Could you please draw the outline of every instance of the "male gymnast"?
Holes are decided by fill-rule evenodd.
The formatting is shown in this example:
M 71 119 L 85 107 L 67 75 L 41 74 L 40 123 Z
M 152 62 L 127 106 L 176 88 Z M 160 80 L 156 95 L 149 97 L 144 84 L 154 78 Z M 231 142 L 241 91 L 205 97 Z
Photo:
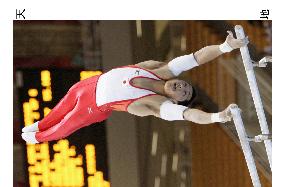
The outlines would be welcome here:
M 193 53 L 175 58 L 168 63 L 151 60 L 132 65 L 115 68 L 105 73 L 81 81 L 73 85 L 66 94 L 47 116 L 31 125 L 27 126 L 22 129 L 22 138 L 28 143 L 37 143 L 61 139 L 66 137 L 75 131 L 90 124 L 106 120 L 111 114 L 113 110 L 127 112 L 131 114 L 143 117 L 152 115 L 162 119 L 170 121 L 179 120 L 185 120 L 200 124 L 208 124 L 218 122 L 226 122 L 231 120 L 231 116 L 229 107 L 222 111 L 217 113 L 209 113 L 196 109 L 188 107 L 196 96 L 193 86 L 185 81 L 175 78 L 183 72 L 206 63 L 225 53 L 241 47 L 247 45 L 248 39 L 235 39 L 231 31 L 227 31 L 228 33 L 225 42 L 220 45 L 213 45 L 207 46 Z

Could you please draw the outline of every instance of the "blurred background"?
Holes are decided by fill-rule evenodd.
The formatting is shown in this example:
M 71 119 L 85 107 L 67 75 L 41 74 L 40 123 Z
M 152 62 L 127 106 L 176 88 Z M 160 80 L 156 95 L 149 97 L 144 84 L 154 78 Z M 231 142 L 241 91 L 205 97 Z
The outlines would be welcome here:
M 118 66 L 133 64 L 147 60 L 169 61 L 175 57 L 194 52 L 205 46 L 223 43 L 227 35 L 226 30 L 233 30 L 234 25 L 241 24 L 249 38 L 249 48 L 252 59 L 256 61 L 267 55 L 272 55 L 272 21 L 161 21 L 133 21 L 14 21 L 14 112 L 13 116 L 14 142 L 14 186 L 52 186 L 139 187 L 207 187 L 211 186 L 226 187 L 252 186 L 251 180 L 233 123 L 205 125 L 200 125 L 189 122 L 169 122 L 152 117 L 136 117 L 126 113 L 114 112 L 107 121 L 81 129 L 65 139 L 57 141 L 33 145 L 27 145 L 21 138 L 21 128 L 43 118 L 57 103 L 75 82 L 111 69 Z M 247 132 L 251 136 L 260 134 L 260 129 L 239 50 L 236 50 L 213 61 L 182 74 L 182 78 L 194 84 L 199 92 L 195 107 L 210 112 L 216 112 L 222 110 L 232 103 L 237 103 L 242 110 L 242 115 Z M 266 68 L 255 68 L 256 75 L 270 131 L 272 122 L 272 67 L 270 63 Z M 270 168 L 263 143 L 251 143 L 262 185 L 267 187 L 272 186 Z

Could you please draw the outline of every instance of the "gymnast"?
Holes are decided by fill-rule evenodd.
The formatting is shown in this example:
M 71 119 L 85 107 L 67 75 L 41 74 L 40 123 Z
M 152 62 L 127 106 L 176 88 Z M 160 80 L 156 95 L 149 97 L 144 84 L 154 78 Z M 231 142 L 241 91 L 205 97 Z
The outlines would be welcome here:
M 131 65 L 115 68 L 103 74 L 91 77 L 74 84 L 56 106 L 43 119 L 25 127 L 22 130 L 22 138 L 28 143 L 32 144 L 61 139 L 67 137 L 75 131 L 91 124 L 105 120 L 110 116 L 113 110 L 118 111 L 123 111 L 138 116 L 154 116 L 168 121 L 181 120 L 185 120 L 200 124 L 208 124 L 218 122 L 224 123 L 231 120 L 230 106 L 218 113 L 209 113 L 193 108 L 189 107 L 196 97 L 196 92 L 193 86 L 184 80 L 176 79 L 183 72 L 206 63 L 214 59 L 223 54 L 246 45 L 248 42 L 247 38 L 243 39 L 236 39 L 231 31 L 227 31 L 228 33 L 225 42 L 219 45 L 213 45 L 207 46 L 193 53 L 175 58 L 168 63 L 150 60 Z

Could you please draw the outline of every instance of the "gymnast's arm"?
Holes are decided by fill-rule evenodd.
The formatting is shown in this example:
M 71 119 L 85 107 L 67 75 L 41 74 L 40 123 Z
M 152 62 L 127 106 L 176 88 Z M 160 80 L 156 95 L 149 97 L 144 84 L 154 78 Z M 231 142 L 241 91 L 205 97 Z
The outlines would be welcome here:
M 168 63 L 158 61 L 150 60 L 147 61 L 145 61 L 135 64 L 135 65 L 139 67 L 151 70 L 162 67 Z
M 170 79 L 174 78 L 180 75 L 182 72 L 187 71 L 195 67 L 206 63 L 218 57 L 224 53 L 229 52 L 233 50 L 241 47 L 247 45 L 248 41 L 247 38 L 243 39 L 238 39 L 234 38 L 233 33 L 229 31 L 228 30 L 228 35 L 226 38 L 225 42 L 220 45 L 213 45 L 207 46 L 195 52 L 188 55 L 180 56 L 175 58 L 168 63 L 166 63 L 155 61 L 147 61 L 137 64 L 138 66 L 150 69 L 156 74 L 162 78 L 167 80 Z
M 180 105 L 174 104 L 170 101 L 166 99 L 157 99 L 159 100 L 149 102 L 141 103 L 132 106 L 128 108 L 128 112 L 135 115 L 143 117 L 144 116 L 149 116 L 151 115 L 169 121 L 182 120 L 191 121 L 198 124 L 208 124 L 217 122 L 221 122 L 223 123 L 231 120 L 231 114 L 229 108 L 230 106 L 223 111 L 218 113 L 209 113 L 202 111 L 198 109 L 193 109 L 185 107 Z
M 224 43 L 220 45 L 213 45 L 207 46 L 201 49 L 194 53 L 194 56 L 199 66 L 200 65 L 204 64 L 216 58 L 224 53 L 229 52 L 230 52 L 235 49 L 242 47 L 248 44 L 248 42 L 247 38 L 242 39 L 238 39 L 234 38 L 233 34 L 231 31 L 228 31 L 227 30 L 228 34 Z

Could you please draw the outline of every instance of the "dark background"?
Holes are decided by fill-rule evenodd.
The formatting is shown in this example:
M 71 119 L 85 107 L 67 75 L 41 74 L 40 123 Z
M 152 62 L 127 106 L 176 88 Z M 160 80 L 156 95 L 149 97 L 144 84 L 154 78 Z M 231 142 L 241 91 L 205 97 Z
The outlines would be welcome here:
M 43 111 L 43 107 L 48 107 L 51 109 L 62 99 L 67 92 L 70 87 L 77 82 L 80 81 L 80 72 L 83 70 L 79 68 L 74 69 L 70 68 L 45 69 L 33 68 L 19 68 L 16 72 L 22 74 L 23 81 L 23 85 L 18 90 L 19 98 L 19 102 L 22 103 L 26 102 L 30 97 L 28 94 L 28 90 L 35 87 L 39 92 L 37 99 L 40 103 L 38 111 L 40 112 L 40 116 L 44 116 Z M 82 128 L 72 134 L 66 138 L 70 142 L 69 146 L 76 145 L 76 156 L 80 154 L 83 156 L 83 164 L 84 170 L 85 182 L 87 185 L 87 180 L 86 163 L 85 146 L 88 144 L 94 144 L 96 151 L 96 158 L 97 170 L 104 172 L 104 180 L 109 180 L 108 174 L 107 159 L 106 136 L 105 122 L 99 122 L 101 123 L 91 124 L 90 126 Z M 41 79 L 40 72 L 43 70 L 49 70 L 51 74 L 51 79 L 52 101 L 47 102 L 42 100 L 42 96 L 40 91 L 42 88 L 41 83 Z M 49 142 L 50 161 L 52 161 L 54 153 L 52 146 L 58 142 L 56 141 Z M 21 124 L 24 124 L 23 113 L 22 107 L 20 108 L 21 118 Z M 27 167 L 28 163 L 26 161 L 24 170 L 28 173 Z M 25 182 L 28 182 L 28 178 L 26 178 Z M 25 150 L 23 154 L 26 154 L 26 148 Z

